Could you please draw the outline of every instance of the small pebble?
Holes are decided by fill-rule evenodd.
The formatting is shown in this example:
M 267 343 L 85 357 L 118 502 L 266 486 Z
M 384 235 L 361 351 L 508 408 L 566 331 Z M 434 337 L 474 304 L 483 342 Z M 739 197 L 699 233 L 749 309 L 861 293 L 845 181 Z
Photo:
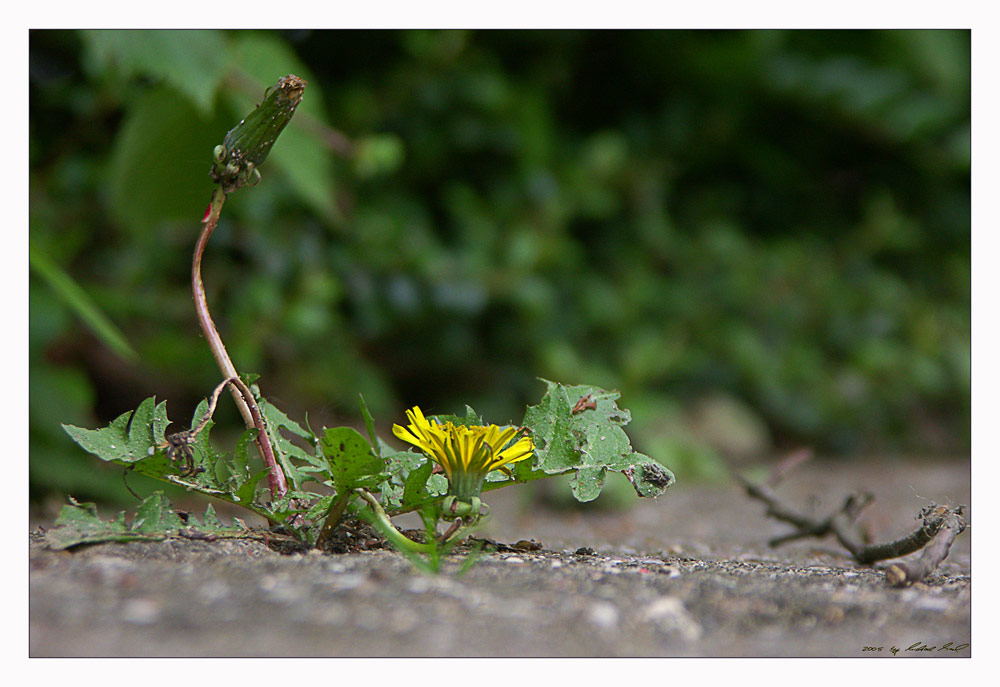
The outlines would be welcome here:
M 127 602 L 124 607 L 122 613 L 122 617 L 125 622 L 138 625 L 148 625 L 156 622 L 160 616 L 161 610 L 160 604 L 150 599 L 135 599 Z
M 521 551 L 536 551 L 543 549 L 542 544 L 533 540 L 520 540 L 511 547 Z
M 330 579 L 330 587 L 337 591 L 346 591 L 355 589 L 367 582 L 368 578 L 367 574 L 351 573 L 334 576 Z
M 598 627 L 605 629 L 609 629 L 613 628 L 618 624 L 619 616 L 618 609 L 612 604 L 608 602 L 597 602 L 590 605 L 587 609 L 586 614 L 586 618 L 588 622 Z
M 831 605 L 826 610 L 824 614 L 824 620 L 829 624 L 835 624 L 839 623 L 843 620 L 845 615 L 843 609 L 839 606 Z
M 922 611 L 937 612 L 945 612 L 950 608 L 951 604 L 947 598 L 923 597 L 918 599 L 915 605 L 916 608 Z
M 651 603 L 645 610 L 643 616 L 644 620 L 651 622 L 663 633 L 673 635 L 677 635 L 688 641 L 695 641 L 701 637 L 703 633 L 702 627 L 686 608 L 681 600 L 675 597 L 663 596 Z

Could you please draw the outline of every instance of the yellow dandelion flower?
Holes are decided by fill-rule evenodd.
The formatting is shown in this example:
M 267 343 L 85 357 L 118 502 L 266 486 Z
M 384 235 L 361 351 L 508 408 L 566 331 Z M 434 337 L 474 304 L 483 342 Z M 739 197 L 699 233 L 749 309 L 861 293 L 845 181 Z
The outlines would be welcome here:
M 432 460 L 442 467 L 450 485 L 449 493 L 461 501 L 470 501 L 474 497 L 478 499 L 488 472 L 499 469 L 509 475 L 509 465 L 531 457 L 534 448 L 531 438 L 526 436 L 516 439 L 520 429 L 513 427 L 456 425 L 450 421 L 444 424 L 426 418 L 418 406 L 406 411 L 409 422 L 407 427 L 393 425 L 393 432 L 396 437 L 417 447 Z

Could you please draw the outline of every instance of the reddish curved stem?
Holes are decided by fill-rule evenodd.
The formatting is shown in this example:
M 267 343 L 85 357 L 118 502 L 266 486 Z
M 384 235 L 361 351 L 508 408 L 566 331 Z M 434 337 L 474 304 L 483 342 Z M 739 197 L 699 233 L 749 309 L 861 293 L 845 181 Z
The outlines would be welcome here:
M 284 473 L 277 463 L 264 425 L 263 418 L 252 394 L 242 382 L 227 352 L 210 314 L 201 275 L 201 261 L 208 241 L 217 224 L 226 195 L 221 188 L 216 188 L 203 220 L 203 226 L 194 251 L 192 270 L 192 291 L 199 324 L 221 371 L 226 378 L 236 378 L 230 390 L 247 427 L 258 429 L 256 442 L 265 465 L 270 468 L 268 479 L 272 495 L 275 500 L 282 498 L 288 490 Z

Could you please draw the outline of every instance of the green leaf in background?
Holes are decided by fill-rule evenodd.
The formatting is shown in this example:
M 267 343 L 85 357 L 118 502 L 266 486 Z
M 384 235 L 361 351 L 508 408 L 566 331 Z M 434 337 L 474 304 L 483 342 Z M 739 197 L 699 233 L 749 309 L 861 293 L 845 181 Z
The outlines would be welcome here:
M 367 179 L 382 175 L 388 175 L 396 171 L 403 163 L 405 155 L 404 143 L 395 134 L 377 134 L 358 140 L 354 160 L 355 173 L 360 177 Z
M 50 549 L 60 550 L 79 545 L 113 541 L 123 542 L 145 540 L 157 540 L 180 535 L 183 530 L 190 538 L 195 533 L 204 537 L 219 536 L 238 536 L 246 533 L 246 528 L 237 520 L 233 526 L 225 526 L 220 522 L 211 504 L 206 508 L 203 525 L 189 515 L 186 522 L 177 514 L 169 500 L 160 492 L 155 492 L 143 501 L 130 524 L 126 523 L 125 512 L 120 512 L 114 521 L 101 521 L 94 503 L 78 503 L 71 499 L 71 503 L 63 507 L 55 522 L 55 527 L 45 533 L 45 542 Z
M 110 349 L 127 361 L 134 362 L 138 359 L 138 355 L 121 332 L 79 285 L 46 255 L 29 242 L 29 257 L 30 265 L 34 272 L 48 284 L 64 304 L 79 317 L 95 336 Z
M 106 68 L 112 64 L 126 75 L 145 74 L 161 78 L 185 95 L 199 110 L 203 116 L 209 115 L 213 109 L 215 93 L 230 65 L 226 39 L 221 32 L 213 30 L 87 30 L 79 32 L 97 68 Z
M 383 472 L 385 465 L 384 461 L 373 453 L 368 441 L 355 429 L 349 427 L 327 428 L 320 440 L 320 448 L 329 465 L 329 474 L 338 494 L 343 494 L 347 491 L 361 487 L 370 489 L 375 487 L 387 477 Z
M 105 461 L 128 465 L 152 457 L 156 451 L 156 446 L 164 440 L 165 430 L 169 423 L 166 412 L 166 402 L 155 404 L 155 398 L 151 397 L 143 401 L 135 411 L 126 412 L 117 418 L 106 428 L 91 430 L 70 425 L 63 425 L 64 429 L 81 447 Z
M 309 70 L 286 44 L 275 36 L 254 32 L 240 34 L 233 43 L 234 62 L 239 65 L 240 83 L 246 87 L 242 91 L 230 90 L 225 94 L 235 112 L 248 112 L 255 107 L 265 89 L 285 74 L 294 74 L 305 79 L 307 83 L 306 92 L 294 118 L 270 153 L 268 167 L 278 167 L 287 178 L 293 191 L 314 211 L 331 223 L 339 223 L 343 217 L 334 201 L 336 189 L 331 152 L 322 142 L 319 132 L 327 126 L 322 94 L 316 79 L 311 76 Z M 261 173 L 266 177 L 266 167 Z
M 672 473 L 648 457 L 633 450 L 629 439 L 622 427 L 630 421 L 630 413 L 617 407 L 618 392 L 587 385 L 569 386 L 545 380 L 548 388 L 539 405 L 529 407 L 524 422 L 535 443 L 535 468 L 551 475 L 569 471 L 575 472 L 571 480 L 573 495 L 580 501 L 591 501 L 599 495 L 609 470 L 623 473 L 631 482 L 640 496 L 657 496 L 674 482 Z
M 112 154 L 106 190 L 112 215 L 134 239 L 141 239 L 150 228 L 163 221 L 185 222 L 195 229 L 211 194 L 212 182 L 208 175 L 212 160 L 212 150 L 221 138 L 229 118 L 212 120 L 202 116 L 179 92 L 168 86 L 155 86 L 141 93 L 129 106 Z

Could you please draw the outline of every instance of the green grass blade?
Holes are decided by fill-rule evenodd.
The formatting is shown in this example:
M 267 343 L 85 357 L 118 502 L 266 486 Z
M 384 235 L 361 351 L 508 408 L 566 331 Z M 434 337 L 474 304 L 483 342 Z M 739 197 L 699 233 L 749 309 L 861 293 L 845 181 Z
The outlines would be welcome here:
M 139 356 L 121 332 L 92 299 L 74 280 L 45 254 L 36 249 L 34 245 L 29 245 L 29 258 L 31 267 L 35 272 L 56 294 L 60 299 L 94 334 L 104 344 L 122 358 L 130 362 L 136 362 Z

